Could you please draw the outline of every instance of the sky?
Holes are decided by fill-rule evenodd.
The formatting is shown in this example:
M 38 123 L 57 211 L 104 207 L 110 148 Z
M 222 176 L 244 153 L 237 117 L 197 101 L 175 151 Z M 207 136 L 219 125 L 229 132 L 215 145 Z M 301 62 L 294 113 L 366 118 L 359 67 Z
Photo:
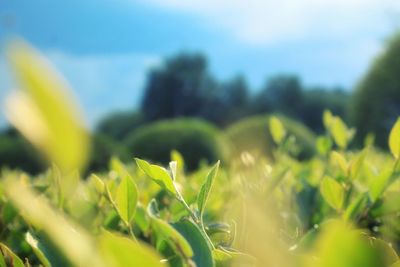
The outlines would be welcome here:
M 160 64 L 164 58 L 182 51 L 201 52 L 208 56 L 210 70 L 219 80 L 227 80 L 238 74 L 244 74 L 255 91 L 264 84 L 267 78 L 277 74 L 297 74 L 307 86 L 343 87 L 350 91 L 362 77 L 375 57 L 383 50 L 385 42 L 400 26 L 400 1 L 394 0 L 200 0 L 63 0 L 0 0 L 0 96 L 1 106 L 11 89 L 17 86 L 8 68 L 4 53 L 4 48 L 8 40 L 16 36 L 21 37 L 40 50 L 69 82 L 85 111 L 86 120 L 91 128 L 108 112 L 116 110 L 127 110 L 137 108 L 140 102 L 148 70 Z M 4 119 L 0 114 L 0 125 L 4 124 Z

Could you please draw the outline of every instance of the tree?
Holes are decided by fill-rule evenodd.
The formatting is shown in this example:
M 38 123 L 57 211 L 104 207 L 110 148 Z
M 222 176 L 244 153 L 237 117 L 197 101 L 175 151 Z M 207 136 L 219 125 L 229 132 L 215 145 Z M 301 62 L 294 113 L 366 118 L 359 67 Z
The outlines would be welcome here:
M 237 76 L 227 82 L 218 84 L 218 87 L 214 90 L 214 94 L 209 95 L 200 115 L 203 118 L 220 126 L 225 126 L 243 117 L 248 114 L 250 95 L 247 83 L 243 76 Z
M 386 49 L 374 62 L 365 76 L 358 85 L 354 94 L 351 105 L 351 117 L 354 124 L 357 129 L 357 138 L 360 144 L 369 132 L 375 134 L 376 140 L 376 144 L 382 147 L 387 147 L 387 137 L 390 130 L 400 113 L 400 33 L 393 37 L 388 43 Z
M 207 62 L 204 56 L 197 54 L 187 54 L 183 53 L 174 57 L 167 59 L 164 65 L 154 69 L 149 73 L 141 108 L 147 119 L 153 120 L 186 116 L 197 116 L 202 108 L 208 95 L 215 87 L 214 83 L 207 70 Z
M 124 139 L 127 135 L 138 127 L 144 124 L 145 122 L 144 116 L 141 113 L 129 111 L 130 112 L 115 112 L 108 115 L 100 121 L 97 127 L 97 132 L 101 134 L 106 135 L 114 140 L 120 140 Z
M 347 120 L 347 110 L 348 104 L 350 97 L 349 93 L 340 88 L 328 88 L 319 87 L 303 90 L 303 96 L 299 106 L 299 119 L 306 125 L 316 132 L 321 133 L 325 130 L 322 121 L 322 114 L 325 109 L 330 110 L 334 114 L 346 120 Z
M 267 82 L 264 87 L 256 97 L 254 101 L 254 107 L 256 113 L 261 113 L 273 111 L 277 111 L 281 113 L 289 116 L 296 117 L 298 110 L 299 104 L 302 100 L 302 86 L 300 80 L 296 76 L 288 75 L 281 75 L 270 78 Z

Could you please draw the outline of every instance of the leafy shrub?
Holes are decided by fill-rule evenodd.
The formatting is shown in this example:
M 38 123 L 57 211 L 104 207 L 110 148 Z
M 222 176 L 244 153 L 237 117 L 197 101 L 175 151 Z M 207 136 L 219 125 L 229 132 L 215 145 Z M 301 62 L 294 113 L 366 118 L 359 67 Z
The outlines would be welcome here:
M 357 131 L 357 137 L 358 143 L 361 143 L 368 133 L 373 133 L 375 136 L 376 144 L 387 149 L 386 138 L 390 129 L 400 112 L 400 60 L 400 34 L 397 34 L 388 44 L 386 49 L 376 60 L 357 87 L 352 99 L 351 108 L 351 116 Z
M 244 151 L 247 151 L 264 155 L 268 157 L 273 157 L 274 143 L 269 127 L 269 122 L 270 116 L 266 115 L 262 115 L 260 116 L 255 116 L 244 119 L 232 125 L 226 129 L 226 134 L 232 145 L 232 149 L 237 153 Z M 300 158 L 308 158 L 314 154 L 315 150 L 314 146 L 315 140 L 314 134 L 306 127 L 300 123 L 283 116 L 279 116 L 280 119 L 289 136 L 293 136 L 295 138 L 295 142 L 298 148 L 296 149 L 291 148 L 294 154 Z
M 139 266 L 154 267 L 228 267 L 232 266 L 329 267 L 400 267 L 400 219 L 400 117 L 395 123 L 388 138 L 390 153 L 379 152 L 370 144 L 360 151 L 347 150 L 354 133 L 339 117 L 325 111 L 323 119 L 327 134 L 318 138 L 329 144 L 309 161 L 299 161 L 288 154 L 285 147 L 290 139 L 289 129 L 278 117 L 271 117 L 267 123 L 275 146 L 275 161 L 267 161 L 263 158 L 241 157 L 242 164 L 204 166 L 189 175 L 181 168 L 183 160 L 176 152 L 167 169 L 136 157 L 135 164 L 126 165 L 114 158 L 111 162 L 108 172 L 90 175 L 88 179 L 81 179 L 79 172 L 88 160 L 81 155 L 88 153 L 87 134 L 73 118 L 74 106 L 65 99 L 57 78 L 29 47 L 14 44 L 16 50 L 11 59 L 26 90 L 31 92 L 16 102 L 18 106 L 8 106 L 17 127 L 54 164 L 50 170 L 37 176 L 31 176 L 18 171 L 3 170 L 0 175 L 0 266 L 31 267 L 80 266 L 113 267 Z M 65 114 L 41 112 L 57 110 L 62 103 Z M 25 119 L 30 115 L 42 123 L 33 124 Z M 49 106 L 48 98 L 55 100 Z M 332 150 L 334 142 L 338 151 Z
M 89 159 L 89 164 L 88 169 L 91 171 L 103 171 L 107 170 L 108 164 L 111 158 L 115 156 L 119 158 L 124 161 L 129 160 L 129 154 L 126 148 L 106 135 L 99 134 L 95 134 L 92 138 L 91 155 Z
M 13 169 L 18 168 L 32 174 L 36 174 L 44 170 L 44 162 L 38 154 L 29 143 L 20 136 L 16 135 L 0 134 L 0 167 L 7 167 Z
M 167 120 L 158 122 L 144 126 L 133 132 L 125 141 L 127 147 L 132 155 L 148 159 L 160 163 L 167 164 L 170 159 L 170 154 L 172 150 L 176 150 L 180 152 L 185 159 L 186 167 L 190 170 L 195 170 L 201 160 L 206 160 L 210 162 L 225 158 L 226 146 L 217 129 L 211 125 L 203 121 L 194 119 L 175 119 L 173 120 Z
M 145 123 L 145 118 L 141 113 L 133 112 L 117 112 L 110 114 L 102 119 L 97 126 L 97 132 L 110 137 L 115 140 L 120 140 L 124 138 L 131 132 Z

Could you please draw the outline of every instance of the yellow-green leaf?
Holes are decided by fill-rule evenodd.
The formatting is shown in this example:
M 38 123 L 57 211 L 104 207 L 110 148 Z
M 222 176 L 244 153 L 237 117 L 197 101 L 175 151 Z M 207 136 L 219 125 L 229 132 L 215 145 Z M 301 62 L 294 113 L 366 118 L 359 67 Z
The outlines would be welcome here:
M 400 118 L 398 118 L 391 131 L 389 137 L 389 147 L 391 152 L 393 156 L 397 159 L 400 157 Z
M 200 218 L 202 218 L 207 200 L 212 186 L 214 180 L 217 174 L 220 162 L 218 161 L 212 168 L 209 173 L 208 173 L 205 181 L 201 188 L 197 198 L 197 202 L 200 215 Z
M 161 263 L 161 258 L 153 249 L 149 247 L 145 244 L 139 244 L 136 242 L 127 238 L 110 233 L 105 231 L 100 237 L 99 241 L 100 245 L 100 249 L 105 259 L 107 267 L 126 267 L 130 266 L 163 267 L 167 266 Z
M 331 153 L 332 159 L 340 168 L 344 174 L 347 174 L 348 168 L 348 164 L 346 160 L 343 155 L 335 151 L 334 151 Z
M 3 256 L 3 260 L 4 258 L 5 262 L 9 262 L 10 264 L 5 266 L 20 267 L 25 267 L 24 263 L 22 261 L 12 250 L 2 243 L 0 243 L 0 253 L 4 253 Z
M 338 117 L 334 117 L 334 118 L 331 123 L 331 128 L 330 128 L 332 136 L 335 142 L 340 148 L 344 149 L 347 147 L 348 139 L 348 131 L 347 127 L 342 120 Z
M 286 135 L 286 131 L 282 123 L 277 117 L 273 116 L 272 116 L 269 121 L 269 124 L 270 132 L 274 141 L 276 144 L 280 144 L 283 140 Z
M 355 157 L 351 162 L 349 167 L 350 171 L 350 179 L 354 180 L 356 178 L 360 171 L 362 167 L 368 151 L 366 150 L 364 150 L 357 155 Z
M 333 117 L 332 113 L 328 110 L 324 110 L 323 115 L 323 121 L 325 128 L 325 129 L 329 131 L 331 126 L 332 120 L 333 122 Z
M 173 179 L 172 178 L 167 171 L 167 170 L 159 166 L 148 163 L 147 161 L 136 158 L 135 159 L 135 160 L 140 169 L 146 174 L 155 182 L 163 188 L 169 192 L 174 195 L 178 195 L 175 187 L 173 183 Z
M 186 258 L 191 258 L 193 255 L 193 251 L 190 245 L 186 239 L 173 227 L 168 223 L 157 217 L 157 209 L 158 211 L 156 200 L 152 199 L 149 204 L 147 208 L 147 212 L 151 219 L 151 224 L 154 231 L 155 231 L 159 238 L 161 238 L 170 244 L 174 248 L 176 252 L 181 254 Z
M 52 241 L 69 260 L 76 266 L 95 266 L 104 267 L 101 257 L 94 248 L 94 241 L 86 231 L 77 225 L 71 222 L 63 215 L 53 209 L 44 198 L 38 196 L 24 183 L 10 179 L 16 177 L 10 177 L 6 184 L 5 192 L 14 205 L 20 212 L 20 213 L 28 223 L 34 226 L 38 229 L 42 229 L 49 237 Z
M 124 176 L 121 181 L 116 193 L 116 204 L 119 214 L 121 218 L 126 224 L 130 224 L 135 214 L 138 198 L 138 194 L 137 187 L 130 176 Z
M 328 204 L 333 208 L 337 210 L 341 210 L 343 205 L 344 199 L 344 190 L 340 183 L 339 183 L 335 180 L 329 177 L 324 177 L 321 183 L 320 187 L 320 191 L 323 197 Z
M 66 83 L 54 70 L 39 54 L 38 52 L 22 41 L 18 41 L 11 44 L 8 51 L 9 60 L 20 84 L 22 91 L 9 97 L 6 104 L 7 105 L 6 114 L 11 123 L 33 144 L 52 162 L 59 166 L 63 173 L 82 168 L 85 164 L 87 159 L 89 145 L 87 131 L 83 128 L 82 116 L 77 105 L 69 93 L 70 89 Z

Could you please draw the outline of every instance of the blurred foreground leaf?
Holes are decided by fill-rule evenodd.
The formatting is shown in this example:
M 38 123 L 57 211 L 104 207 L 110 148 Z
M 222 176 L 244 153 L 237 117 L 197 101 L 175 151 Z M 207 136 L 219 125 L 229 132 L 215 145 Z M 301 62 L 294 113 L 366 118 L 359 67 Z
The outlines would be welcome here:
M 78 110 L 78 107 L 69 94 L 70 89 L 66 83 L 42 57 L 31 47 L 27 44 L 21 41 L 15 41 L 9 45 L 8 53 L 8 57 L 12 67 L 20 84 L 22 91 L 14 94 L 7 99 L 6 105 L 7 107 L 6 114 L 11 123 L 32 143 L 51 161 L 55 163 L 64 173 L 77 169 L 81 169 L 85 165 L 88 154 L 88 137 L 81 120 L 82 116 Z

